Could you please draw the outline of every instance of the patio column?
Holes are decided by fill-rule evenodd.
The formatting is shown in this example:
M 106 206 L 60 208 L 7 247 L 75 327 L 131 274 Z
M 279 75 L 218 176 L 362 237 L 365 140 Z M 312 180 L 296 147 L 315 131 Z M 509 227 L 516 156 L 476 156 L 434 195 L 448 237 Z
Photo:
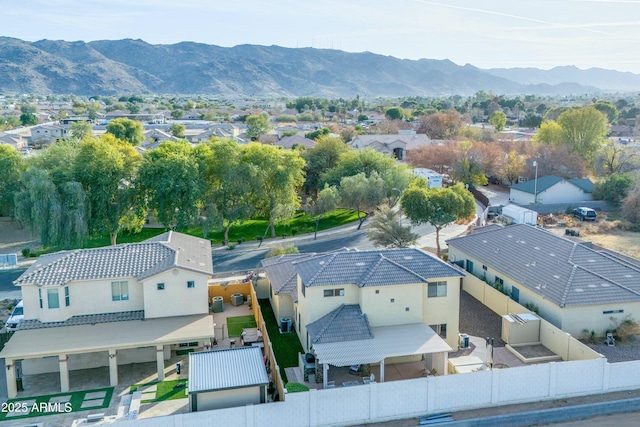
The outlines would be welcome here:
M 327 387 L 327 383 L 328 377 L 327 379 L 328 371 L 329 367 L 327 363 L 326 363 L 322 365 L 323 367 L 323 389 L 326 389 Z
M 379 381 L 382 382 L 384 382 L 384 358 L 381 362 L 380 360 L 380 377 Z
M 447 375 L 448 373 L 448 352 L 444 352 L 442 358 L 443 364 L 441 368 L 442 368 L 443 375 Z
M 8 398 L 13 398 L 17 397 L 17 393 L 16 374 L 15 365 L 14 361 L 10 359 L 6 359 L 5 363 L 6 365 L 6 372 L 7 390 Z
M 158 381 L 160 381 L 164 380 L 164 350 L 163 345 L 157 345 L 156 347 L 157 363 L 157 367 Z
M 61 392 L 68 392 L 70 387 L 69 386 L 69 379 L 68 360 L 68 356 L 65 354 L 59 354 L 59 366 L 60 376 Z
M 118 383 L 118 372 L 117 357 L 117 353 L 115 349 L 109 349 L 108 354 L 109 352 L 109 363 L 110 385 L 115 387 Z

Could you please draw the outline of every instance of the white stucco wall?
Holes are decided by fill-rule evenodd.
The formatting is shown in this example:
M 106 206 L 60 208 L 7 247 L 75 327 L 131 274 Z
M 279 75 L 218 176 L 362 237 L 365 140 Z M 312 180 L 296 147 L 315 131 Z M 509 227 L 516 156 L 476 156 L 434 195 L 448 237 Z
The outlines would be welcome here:
M 145 318 L 167 317 L 208 313 L 208 276 L 190 271 L 175 268 L 147 279 L 143 280 Z M 192 289 L 187 287 L 187 281 L 195 281 Z M 164 290 L 158 290 L 157 283 L 164 283 Z
M 63 321 L 75 315 L 106 313 L 127 311 L 142 310 L 144 306 L 142 288 L 140 284 L 133 278 L 125 279 L 128 283 L 128 291 L 129 299 L 122 301 L 112 301 L 111 280 L 99 280 L 79 282 L 70 282 L 67 286 L 69 287 L 70 305 L 65 307 L 64 285 L 58 288 L 59 308 L 48 309 L 47 292 L 48 287 L 39 288 L 33 285 L 22 285 L 22 292 L 25 310 L 25 319 L 39 319 L 43 322 L 50 322 Z M 40 308 L 38 289 L 42 289 L 43 308 Z
M 216 409 L 227 408 L 261 403 L 261 388 L 260 386 L 235 389 L 194 393 L 197 403 L 197 412 Z M 190 400 L 193 400 L 193 395 L 190 395 Z

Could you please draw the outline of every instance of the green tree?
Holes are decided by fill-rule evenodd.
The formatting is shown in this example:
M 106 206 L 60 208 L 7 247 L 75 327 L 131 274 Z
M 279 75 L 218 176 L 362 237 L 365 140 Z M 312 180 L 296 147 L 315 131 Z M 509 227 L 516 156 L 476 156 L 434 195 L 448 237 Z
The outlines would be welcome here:
M 269 251 L 265 254 L 265 258 L 270 258 L 290 254 L 295 254 L 299 253 L 299 249 L 291 243 L 290 245 L 280 246 L 275 246 Z
M 324 214 L 332 210 L 336 209 L 340 201 L 340 193 L 336 187 L 325 185 L 325 188 L 318 193 L 317 199 L 309 202 L 306 208 L 307 214 L 311 216 L 315 221 L 314 240 L 316 240 L 320 221 Z
M 346 207 L 356 210 L 359 222 L 358 229 L 360 229 L 363 223 L 371 212 L 382 203 L 386 195 L 384 187 L 384 182 L 375 170 L 374 171 L 368 177 L 364 172 L 351 176 L 346 176 L 341 179 L 339 189 L 341 200 Z M 364 216 L 360 215 L 364 212 Z
M 183 138 L 185 134 L 186 127 L 184 125 L 177 123 L 173 123 L 169 129 L 169 131 L 174 137 L 179 138 Z
M 26 166 L 22 155 L 15 149 L 9 145 L 4 144 L 0 144 L 0 169 L 2 172 L 2 179 L 0 179 L 0 215 L 12 215 L 14 211 L 14 198 L 20 189 L 20 176 L 24 171 Z
M 491 115 L 489 119 L 489 123 L 494 126 L 494 127 L 498 132 L 502 131 L 505 127 L 507 118 L 505 113 L 499 110 L 495 110 Z
M 321 175 L 320 183 L 323 187 L 326 182 L 330 185 L 338 185 L 343 177 L 353 176 L 363 172 L 368 178 L 374 170 L 381 176 L 387 171 L 397 168 L 403 168 L 403 166 L 399 165 L 394 159 L 370 148 L 366 148 L 361 150 L 347 150 L 341 154 L 335 167 Z
M 79 141 L 83 140 L 86 137 L 92 135 L 92 125 L 85 121 L 77 121 L 72 123 L 70 129 L 71 136 Z
M 118 118 L 109 122 L 106 127 L 106 132 L 115 136 L 116 138 L 127 142 L 134 146 L 140 145 L 144 141 L 143 126 L 141 122 L 125 118 Z
M 460 183 L 454 186 L 447 188 L 433 188 L 429 189 L 415 185 L 410 186 L 403 194 L 401 201 L 402 210 L 406 216 L 410 219 L 413 224 L 418 225 L 428 222 L 436 228 L 436 234 L 437 254 L 439 257 L 441 252 L 439 240 L 440 231 L 449 224 L 458 220 L 471 216 L 475 211 L 475 202 L 474 198 Z
M 571 150 L 579 155 L 589 162 L 593 161 L 594 155 L 600 146 L 608 132 L 608 125 L 606 116 L 592 106 L 582 108 L 564 111 L 558 118 L 558 123 L 561 127 L 564 141 L 568 144 Z
M 184 111 L 181 109 L 176 109 L 171 112 L 171 116 L 172 118 L 177 120 L 182 118 L 184 115 Z
M 245 122 L 247 127 L 246 134 L 252 141 L 259 140 L 260 136 L 265 134 L 271 130 L 271 127 L 268 116 L 264 114 L 260 114 L 256 115 L 251 115 L 247 117 Z
M 596 155 L 596 159 L 599 165 L 606 174 L 610 175 L 620 173 L 628 172 L 638 168 L 638 157 L 634 149 L 619 145 L 612 141 L 609 140 L 602 144 Z
M 386 205 L 382 205 L 377 213 L 374 215 L 367 233 L 368 238 L 373 242 L 375 246 L 380 246 L 390 248 L 406 248 L 414 244 L 420 236 L 411 231 L 411 227 L 402 225 L 400 218 L 400 213 Z
M 37 107 L 29 104 L 23 104 L 22 106 L 21 104 L 20 111 L 24 114 L 33 114 L 37 112 Z
M 38 119 L 36 115 L 31 113 L 24 113 L 20 115 L 20 123 L 24 126 L 33 126 L 38 124 Z
M 204 187 L 198 160 L 194 154 L 192 147 L 187 142 L 179 142 L 166 141 L 156 148 L 146 152 L 139 170 L 139 177 L 140 187 L 155 215 L 158 221 L 166 227 L 180 231 L 186 227 L 197 222 Z
M 472 149 L 472 143 L 469 141 L 463 141 L 458 143 L 458 147 L 460 148 L 460 157 L 454 165 L 453 174 L 453 178 L 458 181 L 471 187 L 478 185 L 483 185 L 487 183 L 487 178 L 479 160 Z
M 255 175 L 258 171 L 252 165 L 244 161 L 242 148 L 236 141 L 228 139 L 215 139 L 206 144 L 201 144 L 195 149 L 205 183 L 204 196 L 204 209 L 200 216 L 205 218 L 208 224 L 224 227 L 224 244 L 229 245 L 229 231 L 232 225 L 248 220 L 255 213 L 254 196 Z
M 398 107 L 390 107 L 392 108 L 388 108 L 385 112 L 385 117 L 390 120 L 399 120 L 403 118 L 404 116 L 404 112 L 402 108 Z
M 318 138 L 313 148 L 307 150 L 302 154 L 303 158 L 306 162 L 305 169 L 305 182 L 304 187 L 307 192 L 314 193 L 320 189 L 320 177 L 325 173 L 336 166 L 341 154 L 349 150 L 348 146 L 339 138 L 334 138 L 327 136 Z
M 621 204 L 622 200 L 626 198 L 634 183 L 633 177 L 629 174 L 612 174 L 604 180 L 597 182 L 593 191 L 593 197 L 597 200 L 605 200 L 617 205 Z
M 269 227 L 271 231 L 272 237 L 276 237 L 275 228 L 275 223 L 292 217 L 301 204 L 298 192 L 304 182 L 304 174 L 303 170 L 305 163 L 297 150 L 284 150 L 279 147 L 252 143 L 244 147 L 244 158 L 256 171 L 254 178 L 257 188 L 254 194 L 257 211 L 269 219 Z
M 305 134 L 305 138 L 307 138 L 316 141 L 320 138 L 323 137 L 327 137 L 331 131 L 327 128 L 322 128 Z
M 616 106 L 612 103 L 608 101 L 598 101 L 592 106 L 597 110 L 602 113 L 606 116 L 609 123 L 614 124 L 619 116 L 619 112 Z
M 564 136 L 562 127 L 555 121 L 550 120 L 542 122 L 538 131 L 534 137 L 534 141 L 544 143 L 548 145 L 559 145 L 563 143 Z
M 108 233 L 112 245 L 117 244 L 117 236 L 122 229 L 130 229 L 138 232 L 144 223 L 146 212 L 137 191 L 135 186 L 137 168 L 141 160 L 140 154 L 129 144 L 120 140 L 109 134 L 105 134 L 100 139 L 94 138 L 86 138 L 81 144 L 74 166 L 74 173 L 76 178 L 82 185 L 87 195 L 90 207 L 89 230 L 94 233 Z

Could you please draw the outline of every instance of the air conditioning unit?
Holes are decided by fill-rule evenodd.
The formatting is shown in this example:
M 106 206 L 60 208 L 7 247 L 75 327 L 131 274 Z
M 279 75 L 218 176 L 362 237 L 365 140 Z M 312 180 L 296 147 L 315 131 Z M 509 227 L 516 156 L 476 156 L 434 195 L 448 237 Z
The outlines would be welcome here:
M 469 348 L 469 338 L 468 334 L 466 334 L 462 333 L 464 334 L 459 334 L 459 349 L 465 349 Z

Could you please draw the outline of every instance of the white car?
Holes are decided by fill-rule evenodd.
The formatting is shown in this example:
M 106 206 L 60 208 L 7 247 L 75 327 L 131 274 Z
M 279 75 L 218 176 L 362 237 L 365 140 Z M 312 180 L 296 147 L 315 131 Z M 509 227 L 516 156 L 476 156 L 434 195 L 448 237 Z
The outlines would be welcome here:
M 19 323 L 23 320 L 24 316 L 23 307 L 23 302 L 22 300 L 16 305 L 6 323 L 6 327 L 7 331 L 14 332 L 17 328 Z

